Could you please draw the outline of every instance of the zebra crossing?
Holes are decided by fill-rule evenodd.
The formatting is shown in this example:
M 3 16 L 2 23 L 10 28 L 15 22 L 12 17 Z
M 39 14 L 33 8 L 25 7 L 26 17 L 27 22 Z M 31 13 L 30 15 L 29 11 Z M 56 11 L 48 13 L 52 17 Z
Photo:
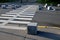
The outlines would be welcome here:
M 39 6 L 33 5 L 27 5 L 25 6 L 20 8 L 6 13 L 1 15 L 0 18 L 0 27 L 1 25 L 0 29 L 2 26 L 3 28 L 7 27 L 6 25 L 8 24 L 13 24 L 17 25 L 15 24 L 21 25 L 19 24 L 26 25 L 31 22 L 33 18 L 38 7 Z M 13 25 L 11 25 L 11 26 L 12 26 Z M 5 26 L 5 27 L 4 27 L 4 26 Z

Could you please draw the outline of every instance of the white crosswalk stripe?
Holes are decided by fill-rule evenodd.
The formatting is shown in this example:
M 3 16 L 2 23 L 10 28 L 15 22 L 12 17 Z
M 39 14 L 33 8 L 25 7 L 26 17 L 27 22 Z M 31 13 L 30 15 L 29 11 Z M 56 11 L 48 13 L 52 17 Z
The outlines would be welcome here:
M 2 24 L 0 25 L 2 28 L 5 28 L 6 24 L 8 24 L 8 23 L 17 24 L 19 25 L 19 24 L 26 24 L 26 25 L 32 21 L 32 19 L 34 16 L 37 9 L 39 7 L 35 5 L 27 5 L 18 9 L 6 13 L 6 14 L 3 14 L 0 17 L 1 20 L 0 20 L 0 22 L 2 22 Z M 14 29 L 14 28 L 11 27 L 10 28 Z M 8 20 L 5 20 L 5 19 L 8 19 Z M 17 28 L 18 30 L 19 28 Z M 4 20 L 3 19 L 4 19 Z M 9 27 L 8 27 L 9 28 Z M 15 29 L 16 29 L 16 28 Z M 21 29 L 22 29 L 22 28 Z
M 23 20 L 32 20 L 32 18 L 16 18 L 14 19 Z

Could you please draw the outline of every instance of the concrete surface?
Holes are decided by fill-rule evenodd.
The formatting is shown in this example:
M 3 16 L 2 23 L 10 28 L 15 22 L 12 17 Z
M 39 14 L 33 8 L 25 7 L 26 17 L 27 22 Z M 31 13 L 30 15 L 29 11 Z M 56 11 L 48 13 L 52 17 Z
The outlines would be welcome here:
M 40 24 L 38 25 L 47 26 L 58 26 L 59 28 L 60 24 L 60 10 L 58 11 L 52 11 L 44 10 L 40 10 L 39 12 L 39 9 L 36 13 L 36 14 L 33 19 L 33 21 L 38 22 Z
M 0 32 L 0 40 L 60 40 L 60 30 L 54 29 L 38 29 L 37 34 L 38 35 L 33 35 L 27 34 L 27 30 L 19 30 L 7 29 L 2 29 L 1 27 Z
M 22 30 L 10 29 L 6 29 L 0 28 L 0 40 L 60 40 L 60 30 L 54 29 L 49 29 L 51 28 L 47 29 L 48 28 L 42 29 L 38 29 L 37 33 L 38 34 L 34 35 L 27 34 L 27 30 Z M 60 16 L 60 12 L 59 11 L 57 12 L 58 11 L 52 12 L 47 12 L 49 11 L 45 12 L 47 11 L 42 12 L 44 11 L 39 11 L 35 14 L 35 18 L 34 16 L 33 21 L 35 21 L 39 23 L 39 25 L 47 25 L 54 26 L 59 26 L 60 24 L 60 20 L 59 22 L 60 18 L 59 19 Z M 1 10 L 0 12 L 2 12 Z M 54 25 L 52 25 L 53 23 Z M 3 10 L 6 11 L 4 13 L 7 11 Z M 51 23 L 52 23 L 52 24 L 51 25 Z M 55 25 L 55 24 L 56 24 L 57 25 Z

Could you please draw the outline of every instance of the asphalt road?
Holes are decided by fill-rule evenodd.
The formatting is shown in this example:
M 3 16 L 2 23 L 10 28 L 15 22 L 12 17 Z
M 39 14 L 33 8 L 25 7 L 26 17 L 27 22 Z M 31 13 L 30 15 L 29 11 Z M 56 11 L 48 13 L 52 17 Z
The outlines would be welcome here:
M 1 14 L 5 14 L 5 13 L 10 11 L 14 9 L 1 9 L 0 7 L 0 16 Z
M 38 24 L 38 25 L 51 26 L 58 26 L 59 28 L 60 24 L 60 10 L 58 11 L 54 11 L 42 10 L 38 11 L 40 10 L 38 10 L 33 19 L 33 21 L 37 22 Z
M 60 40 L 60 30 L 54 29 L 40 29 L 38 30 L 36 35 L 33 35 L 27 34 L 27 30 L 18 30 L 8 29 L 4 29 L 0 28 L 0 40 Z
M 27 30 L 3 29 L 3 28 L 0 28 L 0 40 L 60 40 L 60 30 L 57 30 L 57 29 L 51 29 L 49 28 L 49 29 L 46 28 L 45 29 L 38 29 L 37 34 L 36 35 L 30 35 L 30 34 L 27 34 Z M 60 20 L 59 17 L 60 17 L 60 15 L 59 14 L 60 12 L 58 11 L 58 12 L 48 12 L 48 11 L 47 12 L 45 11 L 45 12 L 39 11 L 36 13 L 35 16 L 34 16 L 33 21 L 35 21 L 39 23 L 39 25 L 51 25 L 54 24 L 53 26 L 56 26 L 57 25 L 58 26 L 60 25 L 59 19 Z M 51 23 L 53 23 L 51 24 Z M 6 11 L 5 11 L 6 12 Z M 49 15 L 50 15 L 50 16 Z M 52 15 L 52 16 L 51 15 Z M 57 19 L 58 19 L 58 20 Z M 56 21 L 57 20 L 57 21 Z M 56 25 L 55 24 L 56 24 Z

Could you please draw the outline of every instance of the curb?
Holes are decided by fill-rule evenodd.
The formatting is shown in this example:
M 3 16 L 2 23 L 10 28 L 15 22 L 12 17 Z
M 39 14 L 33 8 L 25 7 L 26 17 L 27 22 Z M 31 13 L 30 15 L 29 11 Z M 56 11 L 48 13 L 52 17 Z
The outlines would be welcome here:
M 42 28 L 47 28 L 58 29 L 60 30 L 60 27 L 55 27 L 43 26 L 36 26 L 41 29 Z

